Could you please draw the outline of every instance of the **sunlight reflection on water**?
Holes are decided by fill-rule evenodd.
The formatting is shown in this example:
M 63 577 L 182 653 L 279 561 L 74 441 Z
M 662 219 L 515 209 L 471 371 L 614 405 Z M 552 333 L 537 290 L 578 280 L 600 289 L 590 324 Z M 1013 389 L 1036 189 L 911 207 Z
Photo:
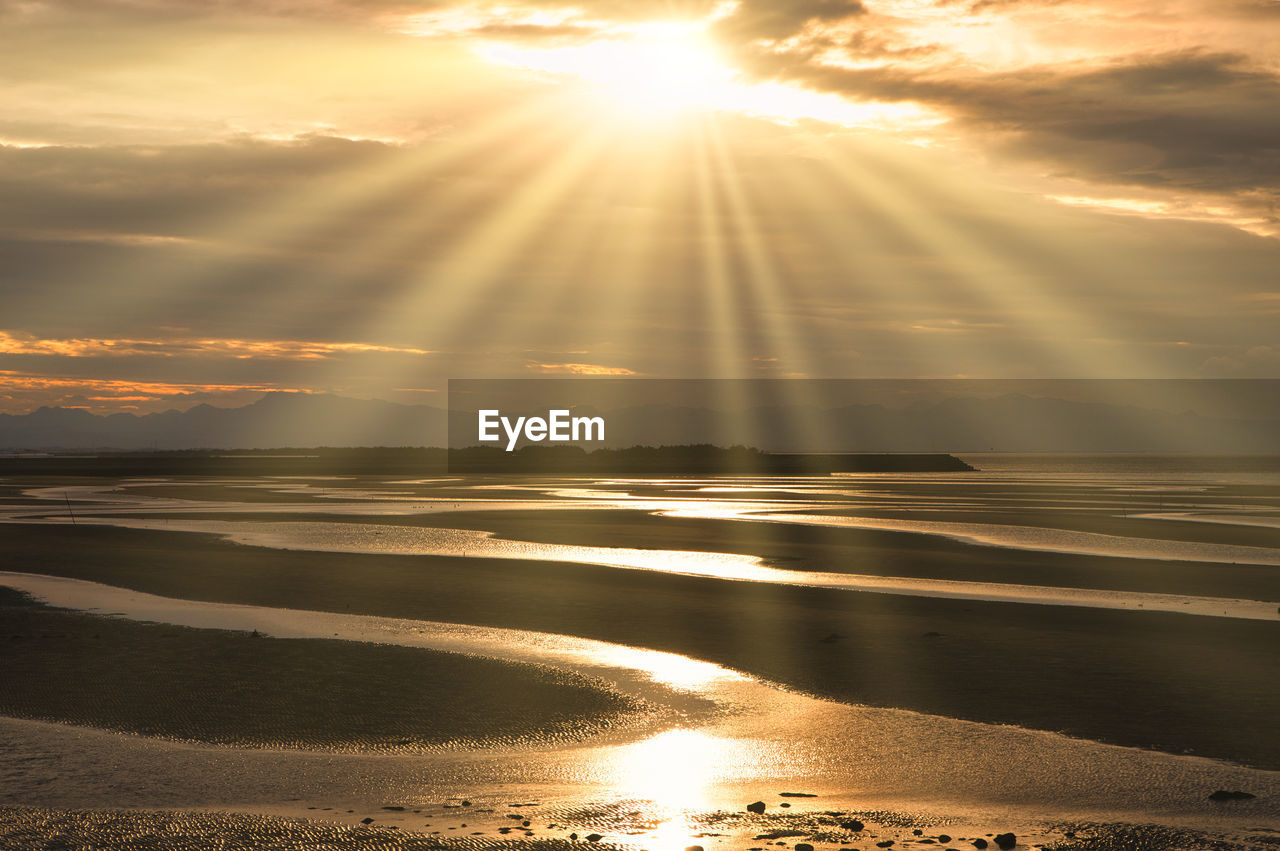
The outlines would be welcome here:
M 79 522 L 219 534 L 247 545 L 339 552 L 444 556 L 576 563 L 736 580 L 875 592 L 1269 619 L 1277 619 L 1275 605 L 1257 601 L 1147 593 L 782 569 L 749 554 L 545 543 L 499 538 L 486 531 L 378 524 L 318 522 L 233 522 L 195 519 L 203 510 L 220 512 L 421 515 L 465 511 L 537 511 L 615 509 L 676 518 L 877 530 L 947 538 L 967 545 L 1116 558 L 1280 566 L 1280 547 L 1140 536 L 1054 527 L 1053 513 L 1085 510 L 1113 518 L 1197 521 L 1224 528 L 1274 525 L 1275 495 L 1244 492 L 1211 507 L 1193 499 L 1203 486 L 1168 477 L 926 474 L 841 477 L 835 487 L 831 477 L 644 479 L 516 479 L 498 484 L 480 480 L 470 487 L 487 492 L 512 491 L 505 499 L 434 499 L 430 494 L 435 481 L 423 479 L 425 493 L 393 496 L 362 481 L 359 487 L 332 489 L 318 484 L 273 482 L 265 486 L 321 496 L 323 505 L 221 502 L 149 498 L 107 486 L 30 489 L 25 494 L 48 503 L 77 499 Z M 113 519 L 143 510 L 173 515 L 171 520 Z M 29 507 L 13 507 L 2 513 L 18 523 Z M 917 519 L 919 510 L 946 512 L 941 519 Z M 236 480 L 225 485 L 265 487 L 261 481 Z M 1022 512 L 1026 524 L 1006 522 L 1011 512 Z M 45 508 L 43 522 L 66 522 Z M 1180 513 L 1164 503 L 1168 498 L 1182 499 Z M 522 499 L 520 492 L 536 491 L 542 499 Z M 1151 523 L 1134 529 L 1152 536 Z M 746 498 L 709 498 L 713 492 Z M 457 480 L 440 480 L 456 490 Z M 796 499 L 771 498 L 785 492 Z
M 200 626 L 260 630 L 272 635 L 399 643 L 557 666 L 608 679 L 617 689 L 665 704 L 669 712 L 660 723 L 555 751 L 451 754 L 423 761 L 182 750 L 169 743 L 102 738 L 63 728 L 21 728 L 20 747 L 47 736 L 48 749 L 78 767 L 83 783 L 108 803 L 155 803 L 186 782 L 188 799 L 227 805 L 253 795 L 364 796 L 374 807 L 407 787 L 425 795 L 508 787 L 624 802 L 636 844 L 654 851 L 678 851 L 702 840 L 690 813 L 726 806 L 737 810 L 767 789 L 800 788 L 821 792 L 825 807 L 838 795 L 981 807 L 1056 803 L 1064 809 L 1162 814 L 1169 818 L 1226 818 L 1205 799 L 1208 788 L 1248 788 L 1259 794 L 1257 813 L 1273 814 L 1280 798 L 1280 776 L 1202 760 L 1109 747 L 1050 734 L 814 700 L 697 659 L 564 636 L 468 626 L 143 599 L 132 591 L 104 603 L 100 587 L 63 603 Z M 496 538 L 484 531 L 366 523 L 201 520 L 200 512 L 417 515 L 480 511 L 550 512 L 607 509 L 739 522 L 858 527 L 950 537 L 986 546 L 1166 559 L 1197 558 L 1280 563 L 1276 549 L 1090 533 L 997 521 L 1022 509 L 1029 521 L 1082 507 L 1115 518 L 1212 523 L 1275 526 L 1275 496 L 1214 492 L 1211 514 L 1202 486 L 1111 477 L 881 476 L 819 480 L 551 480 L 474 486 L 491 499 L 434 498 L 461 490 L 457 480 L 410 479 L 344 488 L 274 482 L 269 488 L 317 501 L 287 503 L 223 501 L 159 499 L 89 485 L 26 491 L 50 517 L 72 500 L 81 522 L 221 534 L 246 544 L 327 551 L 565 562 L 837 589 L 1277 619 L 1274 602 L 786 570 L 744 554 L 551 544 Z M 905 511 L 963 509 L 995 523 L 920 521 Z M 103 780 L 136 763 L 128 793 Z M 170 520 L 93 517 L 113 511 L 169 515 Z M 227 778 L 221 799 L 206 789 L 214 776 Z M 420 493 L 379 490 L 377 485 L 422 486 Z M 300 777 L 320 790 L 299 792 Z M 894 517 L 857 516 L 869 509 Z M 0 733 L 17 725 L 0 721 Z
M 712 663 L 676 654 L 641 649 L 620 645 L 603 645 L 591 655 L 594 660 L 603 665 L 634 668 L 645 672 L 652 681 L 668 686 L 679 691 L 701 690 L 712 683 L 745 679 L 739 673 Z
M 241 544 L 285 549 L 412 556 L 421 555 L 575 563 L 742 581 L 761 582 L 838 590 L 1111 609 L 1158 611 L 1191 615 L 1280 621 L 1280 613 L 1273 602 L 1187 595 L 944 579 L 794 570 L 770 567 L 756 556 L 710 552 L 561 545 L 494 538 L 490 532 L 414 526 L 321 522 L 279 523 L 216 521 L 179 518 L 160 520 L 90 517 L 78 522 L 131 528 L 216 534 Z M 934 533 L 965 539 L 970 535 L 982 536 L 979 524 L 936 524 L 833 516 L 751 513 L 738 519 L 803 524 L 897 529 L 919 525 L 940 527 Z M 1280 550 L 1252 547 L 1224 547 L 1220 545 L 1153 541 L 1173 554 L 1164 558 L 1188 558 L 1186 551 L 1221 553 L 1225 549 L 1245 563 L 1280 564 Z M 1018 534 L 1055 536 L 1087 542 L 1082 547 L 1113 536 L 1013 527 Z M 717 506 L 675 516 L 736 516 Z M 1120 548 L 1143 545 L 1134 539 L 1114 538 Z M 950 530 L 952 526 L 964 527 L 964 535 Z M 1054 546 L 1029 546 L 1061 552 Z
M 718 738 L 700 730 L 674 729 L 659 733 L 645 740 L 619 749 L 614 760 L 615 776 L 611 784 L 619 794 L 649 800 L 661 811 L 678 811 L 683 808 L 699 810 L 709 808 L 710 802 L 707 797 L 708 786 L 716 777 L 724 774 L 724 767 L 737 764 L 740 756 L 728 740 Z
M 174 600 L 83 581 L 21 574 L 0 574 L 5 584 L 26 588 L 58 605 L 96 606 L 137 619 L 246 630 L 255 627 L 276 637 L 331 638 L 447 649 L 569 668 L 604 678 L 619 689 L 667 704 L 666 722 L 616 739 L 557 748 L 433 754 L 429 763 L 419 757 L 334 755 L 209 748 L 0 719 L 0 733 L 18 730 L 16 755 L 59 753 L 78 804 L 118 805 L 126 791 L 131 805 L 154 805 L 168 794 L 222 806 L 256 795 L 265 800 L 284 794 L 329 802 L 354 798 L 376 806 L 416 788 L 418 796 L 536 788 L 542 797 L 616 804 L 601 820 L 635 835 L 652 851 L 677 851 L 698 841 L 687 814 L 726 807 L 735 812 L 770 789 L 800 788 L 821 794 L 825 810 L 836 796 L 930 801 L 951 808 L 1027 805 L 1045 817 L 1044 801 L 1066 808 L 1217 817 L 1204 789 L 1246 787 L 1259 795 L 1251 817 L 1269 817 L 1280 800 L 1280 775 L 1216 762 L 1074 740 L 1048 733 L 819 700 L 738 675 L 720 676 L 709 666 L 692 668 L 709 675 L 691 688 L 697 699 L 641 684 L 627 663 L 651 652 L 565 636 L 427 622 Z M 661 677 L 675 669 L 668 653 L 639 666 Z M 116 781 L 123 771 L 132 779 L 124 791 Z
M 661 732 L 642 741 L 616 748 L 601 756 L 605 764 L 598 776 L 618 798 L 635 801 L 632 829 L 626 832 L 635 834 L 634 842 L 651 851 L 682 851 L 697 842 L 704 828 L 693 821 L 691 814 L 715 810 L 722 802 L 724 785 L 773 776 L 795 768 L 761 740 L 725 737 L 704 730 L 679 728 Z
M 1280 566 L 1280 549 L 1263 547 L 1132 537 L 1035 526 L 958 522 L 927 521 L 893 518 L 745 511 L 718 507 L 686 508 L 663 512 L 667 516 L 750 520 L 818 526 L 857 528 L 934 535 L 968 543 L 1017 549 L 1099 556 Z

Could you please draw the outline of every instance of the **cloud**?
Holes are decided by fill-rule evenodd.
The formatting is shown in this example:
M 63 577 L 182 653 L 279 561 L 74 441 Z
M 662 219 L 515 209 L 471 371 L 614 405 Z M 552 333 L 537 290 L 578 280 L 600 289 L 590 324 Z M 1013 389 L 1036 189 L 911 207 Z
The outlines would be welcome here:
M 952 121 L 933 130 L 911 128 L 919 141 L 1024 165 L 1065 185 L 1047 194 L 1085 198 L 1127 197 L 1117 187 L 1136 188 L 1195 218 L 1264 223 L 1255 232 L 1280 232 L 1275 210 L 1279 189 L 1280 85 L 1270 49 L 1280 34 L 1280 4 L 1267 0 L 1131 0 L 1122 4 L 1085 0 L 940 0 L 932 4 L 901 0 L 739 0 L 735 3 L 532 0 L 500 4 L 414 0 L 226 0 L 0 0 L 8 37 L 0 56 L 0 79 L 9 90 L 0 118 L 0 140 L 91 145 L 142 137 L 165 144 L 184 139 L 317 135 L 417 139 L 450 127 L 474 110 L 510 107 L 530 92 L 511 88 L 520 74 L 488 68 L 468 52 L 477 39 L 555 45 L 612 38 L 636 21 L 677 18 L 710 23 L 710 33 L 750 77 L 833 93 L 857 103 L 916 104 Z
M 952 118 L 944 134 L 987 152 L 1033 164 L 1045 175 L 1097 186 L 1126 186 L 1168 193 L 1199 197 L 1202 205 L 1235 207 L 1238 218 L 1263 220 L 1271 233 L 1280 233 L 1280 111 L 1270 107 L 1280 101 L 1280 75 L 1242 54 L 1192 49 L 1124 56 L 1100 62 L 1051 64 L 985 72 L 961 65 L 939 67 L 931 60 L 918 64 L 894 62 L 867 67 L 840 67 L 800 54 L 756 54 L 758 72 L 855 99 L 918 103 Z
M 284 19 L 318 21 L 396 29 L 407 22 L 430 17 L 481 20 L 497 15 L 525 19 L 531 12 L 548 11 L 600 21 L 701 18 L 712 12 L 717 0 L 594 0 L 585 3 L 568 0 L 519 0 L 503 3 L 471 2 L 452 0 L 216 0 L 33 0 L 0 0 L 0 20 L 12 23 L 72 20 L 153 25 L 160 23 L 200 23 L 210 21 Z M 801 0 L 797 3 L 817 7 L 838 3 L 842 0 Z
M 341 355 L 378 353 L 385 354 L 430 355 L 436 353 L 425 349 L 352 342 L 325 342 L 281 340 L 207 339 L 158 339 L 154 340 L 77 338 L 71 339 L 44 339 L 31 335 L 0 330 L 0 355 L 48 355 L 71 358 L 148 356 L 155 357 L 218 357 L 276 359 L 319 360 Z
M 897 374 L 1053 369 L 1194 373 L 1209 355 L 1237 356 L 1274 342 L 1274 315 L 1232 296 L 1274 290 L 1277 244 L 1206 222 L 1271 233 L 1276 189 L 1275 4 L 1197 0 L 967 2 L 747 0 L 738 3 L 598 0 L 488 4 L 338 0 L 0 2 L 0 137 L 28 145 L 0 147 L 0 196 L 21 202 L 0 205 L 0 298 L 23 374 L 235 386 L 422 387 L 442 375 L 621 370 L 647 374 L 706 374 L 722 369 Z M 946 124 L 903 123 L 883 134 L 794 118 L 788 126 L 721 111 L 680 130 L 602 119 L 594 105 L 573 104 L 573 80 L 485 63 L 471 49 L 480 41 L 538 42 L 537 47 L 625 37 L 639 20 L 673 17 L 704 22 L 746 78 L 833 93 L 852 103 L 921 103 Z M 334 340 L 388 348 L 361 354 L 332 348 Z M 431 350 L 432 376 L 415 373 Z
M 0 229 L 22 232 L 24 238 L 39 238 L 45 229 L 51 238 L 125 237 L 177 239 L 209 236 L 208 215 L 212 209 L 260 209 L 280 193 L 299 188 L 305 181 L 344 170 L 374 170 L 396 154 L 398 148 L 374 141 L 356 141 L 334 136 L 313 135 L 290 140 L 235 140 L 206 144 L 18 147 L 0 145 L 0 196 L 26 199 L 22 205 L 0 205 Z
M 821 24 L 843 21 L 865 14 L 868 9 L 858 0 L 738 0 L 730 12 L 717 22 L 716 32 L 722 37 L 736 41 L 773 40 L 784 39 L 797 33 L 810 23 Z
M 84 20 L 104 20 L 149 23 L 173 21 L 193 21 L 236 16 L 369 20 L 388 15 L 405 15 L 418 13 L 449 4 L 430 0 L 219 0 L 215 3 L 208 0 L 0 0 L 0 19 L 38 21 L 74 17 Z
M 1249 347 L 1235 347 L 1229 352 L 1208 358 L 1202 366 L 1201 371 L 1208 376 L 1227 378 L 1273 378 L 1280 370 L 1280 345 L 1260 345 Z
M 1114 183 L 1166 186 L 1209 193 L 1280 189 L 1280 113 L 1258 107 L 1267 102 L 1280 102 L 1280 75 L 1249 68 L 1247 58 L 1236 54 L 1206 54 L 1194 51 L 1135 58 L 1109 67 L 1072 74 L 1041 73 L 1028 78 L 995 80 L 985 91 L 978 87 L 952 101 L 969 120 L 1022 135 L 1012 146 L 1024 154 L 1048 157 L 1086 178 Z M 1018 104 L 1018 111 L 1000 104 L 1001 95 Z
M 566 374 L 584 376 L 636 376 L 642 374 L 628 368 L 586 363 L 535 363 L 526 364 L 528 370 L 541 374 Z
M 89 391 L 111 394 L 109 398 L 118 399 L 125 397 L 132 401 L 141 398 L 155 398 L 191 394 L 209 394 L 242 391 L 262 392 L 276 388 L 268 384 L 213 384 L 133 381 L 82 377 L 71 378 L 25 374 L 12 370 L 0 370 L 0 374 L 4 379 L 6 393 L 28 390 L 42 390 L 60 388 L 72 388 L 78 392 Z
M 42 406 L 76 408 L 98 413 L 143 412 L 185 409 L 201 403 L 214 403 L 234 407 L 250 403 L 266 392 L 307 392 L 290 386 L 266 382 L 234 383 L 164 382 L 114 379 L 89 376 L 55 376 L 0 369 L 0 413 L 26 413 Z

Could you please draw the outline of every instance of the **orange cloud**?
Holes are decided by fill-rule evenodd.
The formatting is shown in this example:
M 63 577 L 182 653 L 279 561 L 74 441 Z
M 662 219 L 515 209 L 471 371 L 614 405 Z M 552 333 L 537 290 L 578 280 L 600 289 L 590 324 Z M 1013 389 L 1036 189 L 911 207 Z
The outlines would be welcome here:
M 255 358 L 274 359 L 317 360 L 341 354 L 385 353 L 419 355 L 434 354 L 431 350 L 350 342 L 338 343 L 284 340 L 207 339 L 169 339 L 153 340 L 86 338 L 48 339 L 15 332 L 0 331 L 0 354 L 43 355 L 70 357 L 136 356 L 145 355 L 164 357 L 187 356 L 228 356 L 243 359 Z
M 163 397 L 148 395 L 119 395 L 117 396 L 91 396 L 87 397 L 89 401 L 120 402 L 131 401 L 157 401 Z M 135 407 L 133 406 L 123 406 L 126 407 Z
M 526 367 L 532 371 L 544 374 L 565 374 L 589 376 L 634 376 L 640 374 L 635 371 L 624 367 L 612 367 L 594 364 L 580 363 L 530 363 Z
M 80 392 L 93 392 L 101 394 L 112 394 L 108 398 L 115 400 L 141 401 L 161 396 L 242 392 L 310 392 L 305 390 L 279 387 L 267 384 L 191 384 L 84 378 L 57 378 L 24 374 L 9 370 L 0 370 L 0 380 L 7 391 L 24 391 L 68 389 Z

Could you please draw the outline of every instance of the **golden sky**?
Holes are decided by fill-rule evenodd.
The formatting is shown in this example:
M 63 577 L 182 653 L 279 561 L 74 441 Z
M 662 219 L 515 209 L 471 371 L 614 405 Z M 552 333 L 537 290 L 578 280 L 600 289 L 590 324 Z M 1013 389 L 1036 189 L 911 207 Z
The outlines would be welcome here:
M 447 378 L 594 375 L 674 377 L 1280 377 L 1280 2 L 1272 0 L 806 0 L 460 3 L 400 0 L 0 0 L 0 413 L 57 404 L 108 413 L 244 403 L 273 388 L 431 403 Z

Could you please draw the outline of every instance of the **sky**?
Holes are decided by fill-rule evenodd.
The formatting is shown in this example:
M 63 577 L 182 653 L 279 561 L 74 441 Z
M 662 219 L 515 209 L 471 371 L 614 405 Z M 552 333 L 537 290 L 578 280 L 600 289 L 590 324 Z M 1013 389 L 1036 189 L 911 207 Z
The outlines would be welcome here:
M 22 413 L 47 404 L 110 413 L 243 405 L 274 389 L 442 405 L 446 378 L 561 376 L 899 378 L 1280 378 L 1280 3 L 1275 0 L 603 0 L 478 3 L 420 0 L 0 0 L 0 412 Z

